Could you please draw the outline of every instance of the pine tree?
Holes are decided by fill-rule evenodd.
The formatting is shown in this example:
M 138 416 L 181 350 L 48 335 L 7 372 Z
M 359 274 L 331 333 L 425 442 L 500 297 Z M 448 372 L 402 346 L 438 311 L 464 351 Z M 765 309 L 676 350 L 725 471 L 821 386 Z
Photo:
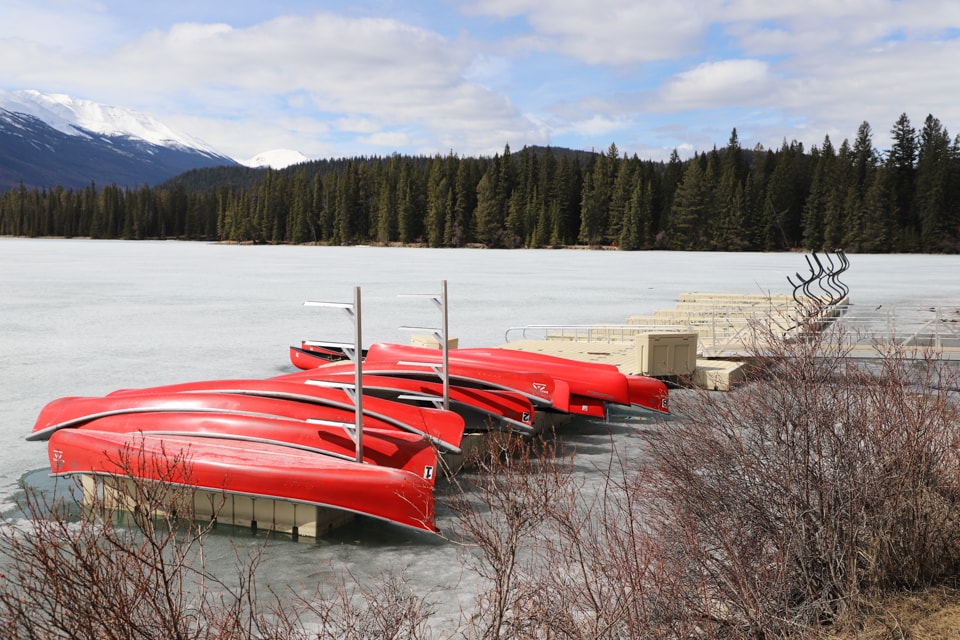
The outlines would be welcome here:
M 848 213 L 846 207 L 849 192 L 852 188 L 852 177 L 853 171 L 852 152 L 849 141 L 845 139 L 839 149 L 834 163 L 833 178 L 826 196 L 824 212 L 824 248 L 828 250 L 833 249 L 846 248 L 844 243 L 847 235 L 847 223 Z
M 377 205 L 376 238 L 378 242 L 385 243 L 393 242 L 397 239 L 398 229 L 397 183 L 399 175 L 399 156 L 392 156 L 385 169 L 380 176 L 377 195 Z
M 562 156 L 558 162 L 551 189 L 555 206 L 551 207 L 550 217 L 553 223 L 550 242 L 554 245 L 564 245 L 573 244 L 576 240 L 580 219 L 580 201 L 583 184 L 583 178 L 580 166 L 576 161 L 567 156 Z
M 346 245 L 352 244 L 361 236 L 357 235 L 357 228 L 361 210 L 360 203 L 359 174 L 357 162 L 351 161 L 347 163 L 339 182 L 336 200 L 336 230 L 334 238 L 335 244 Z
M 892 144 L 885 165 L 885 170 L 890 173 L 890 184 L 895 224 L 899 250 L 911 250 L 916 247 L 914 243 L 919 234 L 919 218 L 914 208 L 916 173 L 916 165 L 918 149 L 917 134 L 905 112 L 898 119 L 891 131 Z M 907 242 L 907 237 L 912 240 Z
M 791 208 L 798 206 L 794 196 L 792 169 L 793 165 L 792 152 L 785 140 L 780 150 L 776 155 L 775 165 L 767 185 L 763 214 L 763 249 L 769 251 L 790 249 L 790 234 Z
M 611 144 L 606 154 L 597 156 L 591 168 L 585 173 L 581 195 L 579 242 L 593 246 L 603 244 L 607 230 L 617 162 L 619 152 L 615 144 Z
M 863 212 L 863 225 L 861 235 L 858 243 L 859 251 L 877 253 L 890 251 L 895 227 L 893 196 L 893 190 L 890 184 L 892 174 L 884 171 L 875 171 L 873 181 L 865 193 L 862 206 Z
M 425 226 L 427 245 L 433 247 L 443 246 L 446 219 L 453 213 L 449 211 L 452 197 L 451 186 L 447 181 L 441 156 L 435 156 L 431 162 L 428 171 L 427 194 L 427 204 Z
M 475 169 L 477 165 L 475 161 L 463 159 L 458 163 L 454 189 L 455 202 L 452 224 L 449 229 L 449 245 L 455 247 L 465 246 L 472 238 L 471 231 L 473 224 L 473 217 L 476 206 L 476 183 L 479 178 L 475 176 Z
M 647 201 L 643 183 L 639 180 L 635 180 L 628 205 L 622 216 L 622 222 L 618 239 L 619 249 L 627 251 L 637 250 L 643 247 L 643 227 L 644 207 Z
M 947 227 L 947 212 L 951 206 L 949 201 L 951 170 L 955 160 L 952 156 L 952 147 L 949 134 L 937 118 L 927 115 L 920 137 L 920 147 L 917 168 L 917 184 L 915 208 L 920 220 L 920 243 L 927 250 L 941 250 L 946 237 L 952 235 Z
M 418 215 L 420 204 L 418 189 L 414 168 L 410 162 L 405 162 L 401 167 L 397 190 L 398 224 L 398 233 L 400 242 L 407 244 L 412 243 L 422 237 L 423 231 L 423 217 Z
M 713 248 L 721 250 L 738 250 L 747 245 L 746 232 L 746 203 L 744 193 L 744 182 L 746 167 L 742 154 L 736 129 L 734 128 L 722 156 L 720 173 L 716 196 L 719 218 L 717 222 L 712 244 Z
M 835 171 L 836 153 L 830 140 L 826 135 L 821 149 L 813 148 L 812 153 L 816 159 L 813 178 L 809 194 L 805 202 L 801 219 L 803 246 L 811 251 L 830 250 L 825 245 L 826 223 L 825 218 L 833 182 L 836 177 Z
M 630 205 L 633 192 L 638 180 L 639 166 L 639 159 L 634 155 L 632 159 L 624 158 L 616 160 L 615 178 L 613 183 L 605 236 L 613 240 L 619 240 L 626 213 Z
M 501 246 L 502 227 L 501 209 L 497 192 L 497 165 L 495 161 L 484 174 L 477 185 L 477 206 L 475 215 L 477 226 L 477 240 L 489 247 Z
M 308 242 L 315 239 L 311 219 L 311 204 L 312 200 L 309 181 L 305 170 L 301 168 L 297 170 L 291 183 L 291 193 L 286 242 L 297 244 Z
M 336 198 L 338 183 L 338 175 L 331 171 L 320 176 L 315 180 L 314 189 L 314 208 L 318 215 L 320 234 L 320 241 L 334 243 L 337 231 L 336 218 Z
M 670 215 L 668 227 L 668 247 L 674 250 L 694 250 L 702 248 L 700 231 L 702 223 L 708 213 L 711 198 L 705 174 L 700 162 L 696 157 L 688 164 L 681 181 L 677 188 Z

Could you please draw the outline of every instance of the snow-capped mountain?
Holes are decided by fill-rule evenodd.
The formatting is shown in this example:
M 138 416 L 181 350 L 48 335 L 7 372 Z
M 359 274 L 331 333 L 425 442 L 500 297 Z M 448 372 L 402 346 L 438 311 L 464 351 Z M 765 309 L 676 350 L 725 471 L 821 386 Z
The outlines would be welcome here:
M 92 183 L 137 187 L 144 184 L 155 185 L 190 169 L 239 164 L 199 140 L 175 131 L 150 115 L 121 107 L 109 106 L 60 94 L 48 94 L 28 90 L 12 92 L 0 92 L 0 190 L 23 182 L 26 186 L 45 186 L 83 187 Z
M 269 167 L 275 169 L 280 169 L 311 160 L 299 151 L 288 149 L 276 149 L 274 150 L 266 151 L 246 160 L 241 161 L 241 164 L 253 168 Z
M 8 110 L 34 116 L 63 133 L 83 136 L 90 132 L 110 136 L 122 136 L 140 139 L 159 146 L 188 148 L 219 156 L 217 152 L 198 139 L 174 131 L 152 116 L 121 107 L 104 105 L 92 101 L 74 98 L 64 94 L 45 94 L 31 89 L 9 93 L 0 92 L 0 106 Z

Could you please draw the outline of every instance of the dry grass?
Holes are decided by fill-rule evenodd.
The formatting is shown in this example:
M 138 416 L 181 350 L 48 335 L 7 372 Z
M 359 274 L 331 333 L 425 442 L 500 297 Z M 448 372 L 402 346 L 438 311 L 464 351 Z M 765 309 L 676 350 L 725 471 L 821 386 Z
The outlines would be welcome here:
M 876 604 L 874 611 L 868 615 L 854 628 L 845 629 L 841 626 L 825 636 L 834 640 L 897 640 L 901 639 L 924 640 L 960 640 L 960 589 L 942 587 L 888 595 Z

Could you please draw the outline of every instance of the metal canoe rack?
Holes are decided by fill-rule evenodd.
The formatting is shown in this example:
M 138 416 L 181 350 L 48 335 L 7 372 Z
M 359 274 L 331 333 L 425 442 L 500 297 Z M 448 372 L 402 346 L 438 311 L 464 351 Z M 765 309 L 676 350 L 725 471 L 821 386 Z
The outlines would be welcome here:
M 337 302 L 305 301 L 304 306 L 335 308 L 343 309 L 350 317 L 354 325 L 354 343 L 323 343 L 327 346 L 334 346 L 342 348 L 346 356 L 354 363 L 355 375 L 354 388 L 341 387 L 345 393 L 352 401 L 355 411 L 355 420 L 353 424 L 347 423 L 335 423 L 334 426 L 342 426 L 355 444 L 355 462 L 363 463 L 363 404 L 362 381 L 362 329 L 361 306 L 361 287 L 354 287 L 354 301 L 350 303 Z
M 850 268 L 850 263 L 843 250 L 839 249 L 834 252 L 839 263 L 835 265 L 833 260 L 828 253 L 824 254 L 827 265 L 813 252 L 805 257 L 810 271 L 810 275 L 804 276 L 797 272 L 796 276 L 799 281 L 795 283 L 791 277 L 787 275 L 787 279 L 793 288 L 793 297 L 799 306 L 807 306 L 808 302 L 812 300 L 818 311 L 823 308 L 833 306 L 842 301 L 849 294 L 849 287 L 839 280 L 839 276 Z M 813 292 L 814 285 L 818 288 L 819 292 Z M 806 300 L 801 300 L 801 291 Z
M 440 328 L 428 327 L 404 326 L 399 327 L 400 330 L 411 331 L 428 331 L 439 342 L 442 354 L 441 366 L 434 363 L 409 363 L 431 368 L 442 381 L 443 389 L 442 408 L 448 411 L 450 407 L 450 381 L 448 373 L 449 357 L 449 325 L 447 287 L 447 281 L 443 280 L 441 286 L 441 292 L 437 294 L 400 294 L 399 297 L 413 297 L 428 298 L 441 311 L 442 319 Z

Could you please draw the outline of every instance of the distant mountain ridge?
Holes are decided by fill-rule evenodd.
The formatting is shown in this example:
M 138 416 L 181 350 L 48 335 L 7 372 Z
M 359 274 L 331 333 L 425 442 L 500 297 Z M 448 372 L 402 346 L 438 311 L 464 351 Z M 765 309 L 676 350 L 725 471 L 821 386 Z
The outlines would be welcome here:
M 220 166 L 240 166 L 237 161 L 219 153 L 201 141 L 171 129 L 152 116 L 121 107 L 113 107 L 60 94 L 45 94 L 35 91 L 0 92 L 0 190 L 16 186 L 82 188 L 92 183 L 136 187 L 146 184 L 155 185 L 191 169 Z

